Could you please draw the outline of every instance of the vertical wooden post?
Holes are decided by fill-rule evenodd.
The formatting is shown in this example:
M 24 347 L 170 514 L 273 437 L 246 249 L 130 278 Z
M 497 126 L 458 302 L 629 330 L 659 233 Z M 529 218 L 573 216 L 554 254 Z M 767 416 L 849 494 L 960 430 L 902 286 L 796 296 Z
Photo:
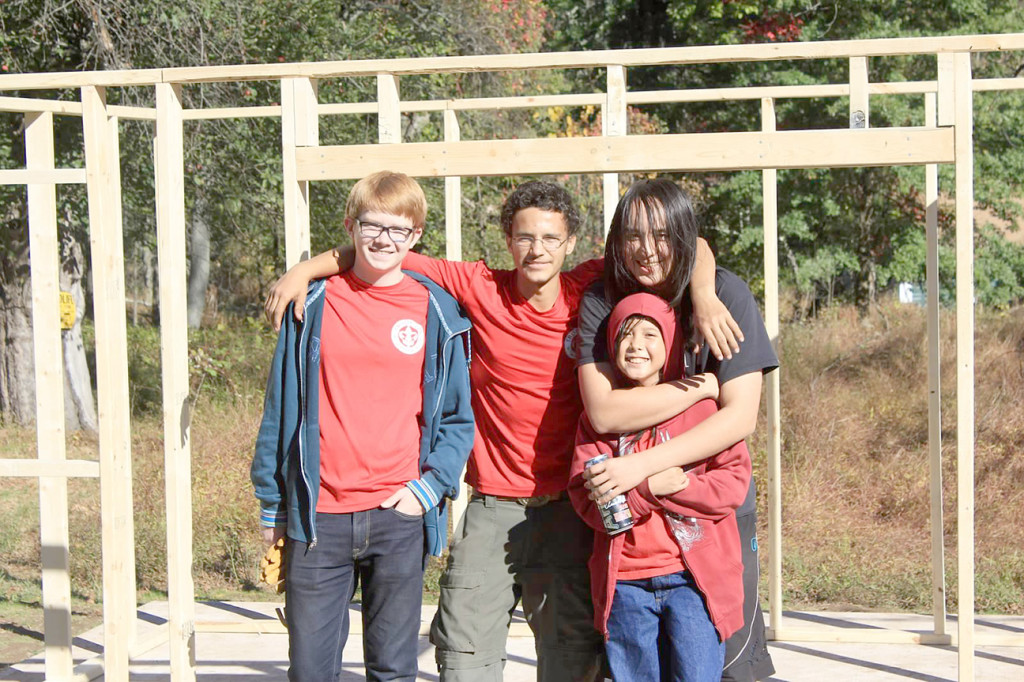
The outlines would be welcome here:
M 462 261 L 461 218 L 461 176 L 456 176 L 445 177 L 445 246 L 447 260 Z M 451 504 L 451 512 L 453 528 L 457 527 L 468 506 L 468 490 L 464 482 L 466 470 L 465 466 L 458 482 L 459 495 Z M 457 113 L 453 110 L 445 109 L 443 113 L 445 141 L 458 141 L 461 135 Z
M 607 65 L 607 85 L 606 102 L 603 108 L 602 131 L 603 136 L 623 136 L 628 134 L 628 113 L 626 99 L 626 69 L 620 65 Z M 619 199 L 619 178 L 617 173 L 604 173 L 603 178 L 604 220 L 604 233 L 607 234 Z
M 926 182 L 926 236 L 927 240 L 926 273 L 928 347 L 928 443 L 930 467 L 930 507 L 931 529 L 932 585 L 934 632 L 939 635 L 945 634 L 945 600 L 942 475 L 941 446 L 940 313 L 938 243 L 938 164 L 925 165 Z M 925 98 L 925 127 L 936 127 L 936 93 L 926 93 Z
M 445 177 L 445 225 L 446 259 L 458 261 L 462 260 L 461 220 L 461 177 L 457 176 Z M 446 142 L 460 141 L 460 127 L 456 112 L 446 108 L 443 113 L 444 117 L 444 133 Z
M 773 632 L 778 632 L 781 623 L 782 603 L 781 573 L 782 569 L 781 485 L 781 440 L 780 381 L 779 370 L 775 369 L 765 375 L 767 420 L 768 424 L 769 520 L 769 590 L 770 626 Z M 763 198 L 765 319 L 766 329 L 775 351 L 779 352 L 778 229 L 777 200 L 777 169 L 764 169 L 762 173 L 762 194 Z M 773 98 L 763 98 L 761 102 L 762 130 L 773 133 L 776 129 L 776 116 Z
M 66 459 L 63 370 L 59 298 L 59 269 L 60 265 L 55 184 L 28 184 L 28 218 L 30 239 L 37 447 L 38 459 L 58 463 Z M 69 535 L 67 479 L 61 476 L 39 478 L 40 532 L 46 678 L 50 680 L 70 679 L 73 668 L 71 649 L 71 592 L 69 576 Z M 48 170 L 54 168 L 53 113 L 25 113 L 26 168 Z
M 192 571 L 192 517 L 190 428 L 186 280 L 186 222 L 184 182 L 183 123 L 180 84 L 158 83 L 156 87 L 156 165 L 159 169 L 156 208 L 160 309 L 161 353 L 165 468 L 169 617 L 168 628 L 171 680 L 184 682 L 195 680 L 195 610 Z
M 98 390 L 104 612 L 104 678 L 109 682 L 128 681 L 129 652 L 135 636 L 135 569 L 132 497 L 131 456 L 122 218 L 119 208 L 120 175 L 117 136 L 107 116 L 104 89 L 96 86 L 84 86 L 81 91 L 94 296 L 94 311 L 96 335 L 96 374 Z
M 850 67 L 850 128 L 869 128 L 868 62 L 866 57 L 852 57 L 849 59 Z
M 306 78 L 287 78 L 281 80 L 282 126 L 282 169 L 283 173 L 286 264 L 289 268 L 295 264 L 308 258 L 310 254 L 310 185 L 308 181 L 297 180 L 295 153 L 296 147 L 318 145 L 317 81 Z
M 937 59 L 937 126 L 954 126 L 954 105 L 955 95 L 953 86 L 954 76 L 954 53 L 940 53 Z
M 974 328 L 973 129 L 973 101 L 970 53 L 956 53 L 954 57 L 954 86 L 956 198 L 955 202 L 956 224 L 957 413 L 958 509 L 958 680 L 969 682 L 974 679 L 974 441 L 975 425 L 974 402 Z
M 378 100 L 378 138 L 380 143 L 398 143 L 402 142 L 399 77 L 389 74 L 379 74 L 377 78 Z

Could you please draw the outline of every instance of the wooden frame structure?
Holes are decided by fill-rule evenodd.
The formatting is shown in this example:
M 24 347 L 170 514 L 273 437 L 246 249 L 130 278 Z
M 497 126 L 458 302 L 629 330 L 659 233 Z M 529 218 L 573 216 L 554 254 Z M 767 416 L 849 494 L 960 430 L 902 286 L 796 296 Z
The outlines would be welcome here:
M 310 249 L 309 182 L 358 178 L 378 169 L 395 168 L 419 177 L 445 177 L 447 258 L 460 258 L 460 176 L 580 172 L 604 174 L 606 225 L 618 199 L 618 173 L 644 171 L 762 170 L 764 199 L 765 319 L 773 343 L 779 334 L 776 172 L 779 168 L 920 165 L 927 168 L 928 394 L 934 630 L 927 633 L 848 629 L 828 641 L 907 642 L 959 645 L 959 680 L 973 680 L 976 644 L 1024 644 L 1020 635 L 980 641 L 974 631 L 974 383 L 972 102 L 974 91 L 1024 89 L 1024 78 L 975 80 L 971 74 L 971 53 L 1024 49 L 1024 34 L 460 57 L 68 73 L 0 75 L 0 91 L 80 89 L 80 102 L 0 96 L 0 110 L 25 115 L 26 168 L 0 170 L 0 184 L 26 184 L 28 189 L 35 358 L 59 357 L 56 184 L 86 183 L 94 276 L 100 462 L 66 460 L 62 419 L 37 419 L 38 460 L 0 460 L 0 475 L 39 478 L 47 680 L 127 679 L 130 658 L 156 643 L 136 641 L 132 503 L 124 273 L 118 145 L 119 119 L 154 120 L 159 258 L 170 615 L 168 627 L 156 636 L 169 640 L 171 676 L 176 681 L 195 679 L 195 631 L 254 631 L 252 625 L 196 624 L 192 575 L 189 415 L 185 290 L 185 219 L 183 122 L 191 119 L 281 117 L 287 265 L 306 257 Z M 939 411 L 938 164 L 954 164 L 956 208 L 957 439 L 959 607 L 957 633 L 946 633 Z M 72 666 L 68 566 L 67 477 L 98 477 L 101 483 L 105 646 L 102 657 Z M 632 67 L 742 61 L 837 59 L 849 60 L 848 80 L 836 84 L 642 92 L 627 90 L 627 70 Z M 604 69 L 608 88 L 600 93 L 426 101 L 402 101 L 399 87 L 402 76 L 430 73 L 570 68 Z M 460 141 L 458 112 L 556 106 L 601 106 L 604 124 L 603 137 Z M 761 101 L 762 128 L 745 132 L 628 136 L 627 105 L 732 100 Z M 780 393 L 778 371 L 767 375 L 769 486 L 769 638 L 790 641 L 821 641 L 821 631 L 782 626 Z M 180 88 L 195 82 L 279 80 L 282 105 L 200 110 L 183 109 Z M 776 131 L 775 100 L 807 97 L 849 97 L 851 128 L 826 130 Z M 906 128 L 869 128 L 870 97 L 884 94 L 922 96 L 927 104 L 925 125 Z M 319 146 L 321 115 L 377 114 L 379 145 Z M 923 82 L 869 83 L 868 59 L 896 55 L 934 55 L 937 79 Z M 53 115 L 81 116 L 84 130 L 85 168 L 54 168 Z M 318 78 L 376 76 L 377 101 L 351 104 L 320 104 L 317 97 Z M 402 113 L 443 112 L 444 142 L 401 143 Z M 62 414 L 63 394 L 58 364 L 36 362 L 37 413 Z M 155 109 L 107 105 L 105 87 L 154 87 Z M 255 626 L 263 631 L 278 631 L 276 624 Z

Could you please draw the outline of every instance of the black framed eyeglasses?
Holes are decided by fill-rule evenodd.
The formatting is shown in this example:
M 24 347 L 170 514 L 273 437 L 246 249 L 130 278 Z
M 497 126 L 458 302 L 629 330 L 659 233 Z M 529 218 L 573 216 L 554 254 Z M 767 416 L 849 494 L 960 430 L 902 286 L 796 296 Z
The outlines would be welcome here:
M 398 226 L 386 226 L 367 221 L 356 219 L 361 236 L 367 239 L 375 239 L 384 233 L 396 244 L 404 243 L 409 240 L 416 230 L 413 228 Z

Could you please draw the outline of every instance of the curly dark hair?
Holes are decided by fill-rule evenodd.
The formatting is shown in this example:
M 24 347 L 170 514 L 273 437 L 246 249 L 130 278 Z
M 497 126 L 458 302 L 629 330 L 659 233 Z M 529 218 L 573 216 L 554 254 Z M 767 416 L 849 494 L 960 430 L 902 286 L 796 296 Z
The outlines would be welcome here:
M 642 180 L 635 183 L 627 190 L 617 205 L 606 240 L 605 259 L 605 296 L 612 305 L 632 293 L 648 291 L 662 297 L 673 307 L 679 307 L 690 280 L 695 258 L 698 233 L 698 223 L 689 195 L 674 182 L 659 178 L 652 180 Z M 672 262 L 663 282 L 650 290 L 637 282 L 627 267 L 626 244 L 626 233 L 633 230 L 643 217 L 649 226 L 663 228 L 667 233 L 668 243 L 672 253 Z
M 500 219 L 502 228 L 508 238 L 512 236 L 512 223 L 514 215 L 520 210 L 531 208 L 536 208 L 546 211 L 560 213 L 565 220 L 569 236 L 576 235 L 580 225 L 580 217 L 573 199 L 565 189 L 556 184 L 543 181 L 531 181 L 519 185 L 506 200 L 503 206 Z

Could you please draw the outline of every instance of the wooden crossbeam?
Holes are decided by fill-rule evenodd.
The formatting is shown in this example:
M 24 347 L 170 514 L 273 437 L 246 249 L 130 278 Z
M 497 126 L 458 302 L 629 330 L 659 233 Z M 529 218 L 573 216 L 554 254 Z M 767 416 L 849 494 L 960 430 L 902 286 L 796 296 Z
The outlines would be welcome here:
M 1024 50 L 1024 33 L 976 35 L 734 45 L 722 45 L 542 53 L 437 57 L 385 60 L 369 60 L 191 67 L 140 70 L 11 74 L 0 76 L 0 90 L 56 89 L 87 86 L 152 85 L 161 82 L 189 83 L 297 78 L 330 78 L 387 74 L 400 75 L 580 68 L 602 68 L 612 63 L 626 67 L 783 60 L 794 60 L 992 51 Z
M 0 459 L 0 477 L 75 478 L 97 478 L 99 474 L 99 462 L 87 460 L 65 460 L 58 462 L 36 459 Z
M 74 168 L 40 169 L 35 168 L 27 169 L 0 169 L 0 185 L 67 184 L 84 184 L 86 180 L 86 169 Z
M 299 180 L 357 179 L 375 171 L 399 168 L 415 177 L 478 176 L 560 173 L 593 173 L 662 171 L 758 170 L 771 168 L 851 167 L 951 163 L 953 159 L 953 129 L 891 128 L 887 129 L 717 133 L 671 135 L 480 141 L 307 147 L 296 149 L 296 163 Z

